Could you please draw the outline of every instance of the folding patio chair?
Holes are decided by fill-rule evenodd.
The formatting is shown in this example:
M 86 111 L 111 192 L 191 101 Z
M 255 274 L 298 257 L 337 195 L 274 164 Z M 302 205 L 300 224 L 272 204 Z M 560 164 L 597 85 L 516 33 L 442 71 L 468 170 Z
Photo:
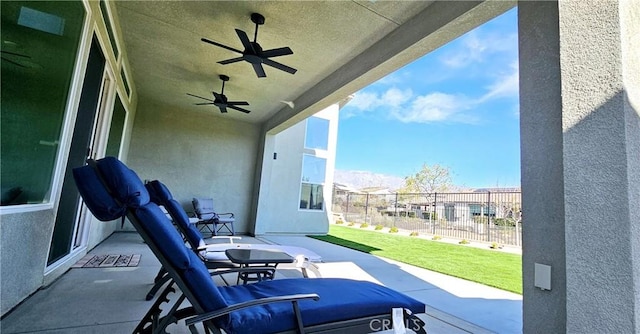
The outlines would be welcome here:
M 199 198 L 193 197 L 192 204 L 197 217 L 200 221 L 196 224 L 200 226 L 200 231 L 206 229 L 210 232 L 212 236 L 217 236 L 220 231 L 224 228 L 232 235 L 235 235 L 234 225 L 235 219 L 235 215 L 232 213 L 217 213 L 214 208 L 214 203 L 212 198 Z
M 205 265 L 197 255 L 186 247 L 180 235 L 156 204 L 149 201 L 149 195 L 138 175 L 112 156 L 96 161 L 89 161 L 90 165 L 74 169 L 73 173 L 80 193 L 86 205 L 98 220 L 107 221 L 126 215 L 146 243 L 172 278 L 172 283 L 166 288 L 134 331 L 134 333 L 164 333 L 167 326 L 183 319 L 193 334 L 198 332 L 197 324 L 204 327 L 206 332 L 225 333 L 336 333 L 340 332 L 361 333 L 372 332 L 372 324 L 403 322 L 414 332 L 424 333 L 424 323 L 414 314 L 426 312 L 424 304 L 399 292 L 370 282 L 331 278 L 307 279 L 303 278 L 263 281 L 254 284 L 216 287 Z M 162 313 L 161 305 L 170 302 L 167 298 L 176 284 L 181 293 L 166 313 Z M 181 306 L 187 299 L 188 305 Z

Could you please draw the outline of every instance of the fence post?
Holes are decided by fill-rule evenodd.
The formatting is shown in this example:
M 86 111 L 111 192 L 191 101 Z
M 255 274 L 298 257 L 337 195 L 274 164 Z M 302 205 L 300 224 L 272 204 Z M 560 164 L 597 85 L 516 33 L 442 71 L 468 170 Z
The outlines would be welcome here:
M 435 236 L 435 227 L 437 219 L 435 218 L 437 202 L 437 192 L 435 192 L 434 195 L 433 209 L 432 210 L 429 214 L 429 220 L 431 223 L 432 227 L 432 231 Z
M 366 195 L 365 211 L 365 215 L 364 222 L 367 223 L 368 213 L 369 197 L 370 194 L 368 192 Z
M 343 223 L 347 224 L 348 222 L 349 205 L 350 197 L 350 193 L 347 193 L 346 207 L 345 218 L 345 222 Z
M 486 193 L 488 194 L 487 201 L 487 241 L 491 241 L 490 220 L 491 221 L 490 216 L 491 218 L 490 211 L 491 211 L 490 208 L 491 192 L 489 191 Z
M 393 224 L 393 228 L 394 226 L 395 228 L 398 217 L 397 211 L 398 205 L 398 192 L 396 192 L 395 195 L 394 211 Z

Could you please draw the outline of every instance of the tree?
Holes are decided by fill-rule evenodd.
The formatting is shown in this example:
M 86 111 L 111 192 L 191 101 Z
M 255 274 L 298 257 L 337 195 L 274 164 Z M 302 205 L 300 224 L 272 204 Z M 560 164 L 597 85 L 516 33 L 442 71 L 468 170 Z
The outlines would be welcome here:
M 424 196 L 425 202 L 420 203 L 416 203 L 415 200 L 409 200 L 409 203 L 419 204 L 424 207 L 423 210 L 429 211 L 428 218 L 430 224 L 436 215 L 435 211 L 434 196 L 435 193 L 448 191 L 452 186 L 452 182 L 449 169 L 448 167 L 444 167 L 437 164 L 431 165 L 424 163 L 421 170 L 413 175 L 405 177 L 405 185 L 402 191 L 406 193 L 419 193 Z M 402 196 L 404 201 L 406 201 L 406 197 Z
M 421 170 L 413 175 L 405 177 L 405 181 L 404 192 L 423 193 L 427 193 L 444 192 L 450 190 L 452 187 L 452 182 L 449 168 L 441 166 L 437 164 L 433 165 L 428 165 L 424 163 Z

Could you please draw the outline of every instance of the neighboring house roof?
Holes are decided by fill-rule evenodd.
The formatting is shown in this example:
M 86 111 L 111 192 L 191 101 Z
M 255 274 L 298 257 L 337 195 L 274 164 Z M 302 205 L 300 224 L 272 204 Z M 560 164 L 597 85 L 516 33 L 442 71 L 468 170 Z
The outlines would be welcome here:
M 366 188 L 361 188 L 360 191 L 362 193 L 374 194 L 381 195 L 391 194 L 394 193 L 390 191 L 389 188 L 385 187 L 364 187 Z
M 333 184 L 335 190 L 338 191 L 350 193 L 353 193 L 362 194 L 361 190 L 360 192 L 359 190 L 347 185 L 336 183 Z
M 472 192 L 476 193 L 481 192 L 520 192 L 522 188 L 516 187 L 495 187 L 493 188 L 480 188 L 472 189 Z

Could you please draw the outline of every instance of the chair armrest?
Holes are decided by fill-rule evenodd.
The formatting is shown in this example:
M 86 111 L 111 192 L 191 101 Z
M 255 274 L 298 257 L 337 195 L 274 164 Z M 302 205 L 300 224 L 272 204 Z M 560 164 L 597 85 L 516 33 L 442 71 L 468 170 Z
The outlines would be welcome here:
M 236 217 L 234 215 L 234 213 L 216 213 L 217 216 L 226 215 L 227 215 L 231 218 L 232 218 Z
M 240 240 L 243 238 L 239 236 L 213 236 L 208 239 L 228 239 L 230 244 L 232 244 L 234 243 L 233 240 Z
M 208 244 L 197 248 L 198 251 L 203 251 L 201 250 L 216 252 L 223 252 L 228 249 L 239 248 L 251 248 L 250 244 L 234 243 L 222 243 L 220 244 Z
M 279 296 L 261 298 L 241 303 L 236 304 L 214 311 L 207 313 L 185 320 L 185 324 L 188 326 L 192 326 L 196 323 L 202 322 L 226 315 L 234 311 L 255 306 L 279 302 L 290 302 L 294 303 L 301 300 L 312 299 L 316 301 L 320 299 L 319 295 L 314 293 L 312 294 L 299 294 Z

